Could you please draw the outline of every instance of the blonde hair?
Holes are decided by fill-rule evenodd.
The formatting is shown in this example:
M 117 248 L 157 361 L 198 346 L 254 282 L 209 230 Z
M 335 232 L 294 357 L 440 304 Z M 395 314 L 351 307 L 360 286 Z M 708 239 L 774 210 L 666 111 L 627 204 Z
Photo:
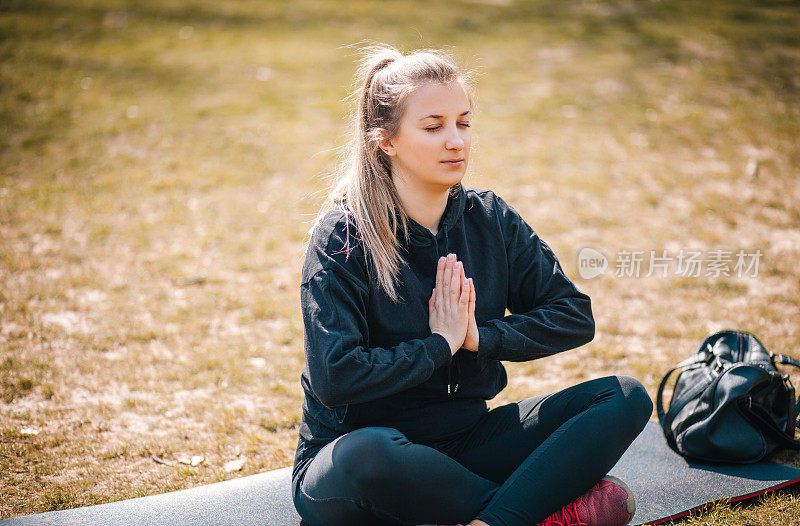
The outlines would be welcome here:
M 352 137 L 339 158 L 339 164 L 333 174 L 334 182 L 332 190 L 322 205 L 308 234 L 310 235 L 328 211 L 340 206 L 347 215 L 348 232 L 345 250 L 348 254 L 354 247 L 350 246 L 349 225 L 354 224 L 356 231 L 356 237 L 372 260 L 378 284 L 394 302 L 400 301 L 395 289 L 402 257 L 399 252 L 398 229 L 408 239 L 408 218 L 401 204 L 392 178 L 390 158 L 378 145 L 378 130 L 385 129 L 385 139 L 396 135 L 410 95 L 424 83 L 433 82 L 445 84 L 456 81 L 461 83 L 469 100 L 470 108 L 474 109 L 470 72 L 462 71 L 451 57 L 440 50 L 428 49 L 417 50 L 405 55 L 391 45 L 379 44 L 360 48 L 361 56 L 357 73 L 355 88 L 345 100 L 357 101 L 350 115 Z

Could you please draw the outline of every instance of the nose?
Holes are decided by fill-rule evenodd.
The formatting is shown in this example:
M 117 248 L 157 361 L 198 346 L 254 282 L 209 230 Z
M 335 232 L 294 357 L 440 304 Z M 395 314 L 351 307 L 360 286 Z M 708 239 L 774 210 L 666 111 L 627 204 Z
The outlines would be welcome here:
M 445 147 L 450 150 L 459 150 L 463 149 L 465 144 L 463 139 L 461 136 L 457 127 L 452 127 L 447 136 Z

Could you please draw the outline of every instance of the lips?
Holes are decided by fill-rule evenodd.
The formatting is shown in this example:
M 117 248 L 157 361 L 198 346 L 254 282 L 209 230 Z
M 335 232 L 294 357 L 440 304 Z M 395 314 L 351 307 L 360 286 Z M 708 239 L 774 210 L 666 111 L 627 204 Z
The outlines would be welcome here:
M 455 159 L 443 161 L 440 162 L 447 164 L 458 164 L 462 162 L 463 162 L 463 158 L 461 159 Z

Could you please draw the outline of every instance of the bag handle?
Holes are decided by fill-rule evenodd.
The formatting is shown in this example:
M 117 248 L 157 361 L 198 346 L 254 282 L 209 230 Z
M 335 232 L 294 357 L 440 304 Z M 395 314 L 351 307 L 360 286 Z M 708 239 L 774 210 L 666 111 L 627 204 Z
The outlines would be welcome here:
M 800 361 L 786 355 L 769 352 L 770 356 L 774 363 L 776 361 L 784 365 L 790 365 L 795 367 L 800 368 Z M 800 415 L 799 413 L 794 424 L 796 428 L 800 428 Z M 800 396 L 797 397 L 796 403 L 796 407 L 800 407 Z
M 760 406 L 752 403 L 752 399 L 749 395 L 748 397 L 740 400 L 740 407 L 742 414 L 756 426 L 770 435 L 783 446 L 796 450 L 800 450 L 800 440 L 794 439 L 794 433 L 790 434 L 778 426 L 770 415 Z M 793 432 L 796 426 L 792 426 Z
M 667 372 L 662 379 L 658 388 L 656 400 L 656 412 L 664 435 L 668 444 L 674 451 L 678 452 L 677 445 L 671 431 L 670 427 L 675 415 L 668 417 L 663 408 L 663 391 L 670 376 L 677 370 L 683 371 L 699 367 L 706 364 L 713 356 L 710 345 L 697 354 L 681 362 Z
M 675 371 L 679 369 L 686 370 L 693 368 L 699 365 L 708 363 L 714 356 L 711 350 L 711 346 L 707 345 L 705 349 L 699 350 L 696 354 L 685 360 L 679 363 L 665 374 L 660 383 L 657 394 L 656 407 L 660 422 L 662 421 L 665 415 L 663 408 L 663 391 L 670 375 Z M 797 365 L 800 366 L 800 361 Z
M 792 365 L 792 366 L 800 368 L 800 361 L 797 360 L 787 355 L 770 353 L 771 357 L 775 360 L 776 359 L 779 363 L 787 365 Z
M 662 379 L 658 388 L 656 400 L 656 408 L 658 419 L 667 442 L 671 449 L 677 451 L 677 445 L 670 429 L 671 421 L 675 417 L 671 418 L 667 421 L 665 412 L 663 408 L 663 391 L 668 379 L 674 371 L 685 368 L 683 367 L 674 367 L 668 371 Z

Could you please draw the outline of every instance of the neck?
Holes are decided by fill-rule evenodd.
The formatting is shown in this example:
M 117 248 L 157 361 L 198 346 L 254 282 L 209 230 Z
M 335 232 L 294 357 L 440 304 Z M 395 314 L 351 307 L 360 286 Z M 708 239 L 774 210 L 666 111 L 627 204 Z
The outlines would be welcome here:
M 449 187 L 435 187 L 416 185 L 401 177 L 393 177 L 397 192 L 404 210 L 408 216 L 421 225 L 428 229 L 435 235 L 438 230 L 438 226 L 447 205 L 449 191 Z

